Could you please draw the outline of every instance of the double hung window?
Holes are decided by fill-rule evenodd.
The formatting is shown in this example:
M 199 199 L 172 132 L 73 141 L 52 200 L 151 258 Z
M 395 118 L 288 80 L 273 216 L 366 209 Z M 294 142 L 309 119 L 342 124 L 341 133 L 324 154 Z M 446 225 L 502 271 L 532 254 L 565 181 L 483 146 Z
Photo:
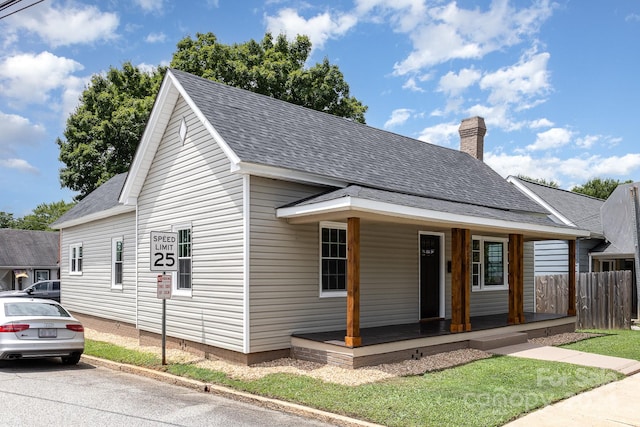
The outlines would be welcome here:
M 112 288 L 121 288 L 123 283 L 123 239 L 122 237 L 112 238 Z
M 321 296 L 346 296 L 347 271 L 347 225 L 343 223 L 332 223 L 324 222 L 320 224 L 320 276 Z
M 507 254 L 508 240 L 500 238 L 474 236 L 472 242 L 472 261 L 471 280 L 472 290 L 501 290 L 508 289 L 508 283 L 507 276 L 508 272 L 507 265 Z
M 178 238 L 178 271 L 177 290 L 191 291 L 192 285 L 192 242 L 191 228 L 177 228 Z
M 69 252 L 69 263 L 70 261 L 69 270 L 70 275 L 81 275 L 83 267 L 83 247 L 81 243 L 70 245 Z

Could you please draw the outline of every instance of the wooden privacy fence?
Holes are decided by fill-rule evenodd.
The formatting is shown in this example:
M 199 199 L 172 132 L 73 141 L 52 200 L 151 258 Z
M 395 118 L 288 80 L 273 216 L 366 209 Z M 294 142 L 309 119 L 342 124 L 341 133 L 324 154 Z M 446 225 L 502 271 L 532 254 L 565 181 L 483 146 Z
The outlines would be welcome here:
M 632 301 L 632 271 L 613 271 L 612 272 L 590 273 L 581 273 L 577 275 L 576 292 L 577 329 L 629 329 L 631 325 Z M 566 314 L 568 307 L 568 275 L 554 275 L 550 276 L 538 276 L 535 281 L 536 293 L 536 312 Z

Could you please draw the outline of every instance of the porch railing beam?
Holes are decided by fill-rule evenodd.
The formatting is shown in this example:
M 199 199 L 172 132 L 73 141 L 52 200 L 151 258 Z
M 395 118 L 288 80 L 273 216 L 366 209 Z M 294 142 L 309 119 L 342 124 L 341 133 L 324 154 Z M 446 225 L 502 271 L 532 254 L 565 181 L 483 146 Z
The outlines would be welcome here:
M 567 316 L 576 316 L 576 240 L 569 240 L 568 243 L 568 285 L 568 307 Z
M 348 218 L 347 229 L 347 333 L 345 337 L 345 345 L 352 348 L 361 346 L 362 343 L 359 324 L 360 318 L 360 218 L 352 217 Z
M 509 234 L 508 259 L 509 303 L 508 324 L 520 324 L 525 323 L 524 314 L 524 237 L 520 234 Z
M 469 229 L 464 229 L 452 228 L 452 266 L 451 270 L 452 276 L 451 286 L 452 290 L 451 303 L 451 322 L 450 331 L 454 333 L 458 332 L 471 331 L 470 312 L 470 278 L 471 248 L 471 234 Z

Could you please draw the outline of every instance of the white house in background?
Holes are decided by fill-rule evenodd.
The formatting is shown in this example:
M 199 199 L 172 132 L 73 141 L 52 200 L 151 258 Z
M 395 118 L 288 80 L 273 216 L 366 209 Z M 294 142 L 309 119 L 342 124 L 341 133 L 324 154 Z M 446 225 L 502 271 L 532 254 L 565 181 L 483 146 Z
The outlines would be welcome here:
M 0 290 L 21 290 L 38 281 L 59 278 L 59 232 L 10 229 L 0 229 Z
M 54 224 L 61 232 L 62 284 L 66 307 L 88 320 L 133 327 L 142 339 L 157 337 L 161 330 L 161 302 L 157 297 L 157 272 L 151 271 L 150 232 L 177 232 L 179 270 L 172 277 L 173 297 L 167 304 L 167 333 L 171 342 L 248 364 L 284 356 L 331 358 L 336 353 L 350 367 L 375 354 L 408 358 L 410 352 L 429 344 L 424 337 L 395 336 L 394 343 L 371 343 L 370 336 L 388 328 L 423 331 L 431 328 L 441 341 L 465 346 L 475 332 L 485 334 L 489 317 L 501 328 L 523 331 L 573 327 L 575 319 L 569 315 L 536 323 L 527 315 L 533 309 L 533 240 L 575 239 L 589 236 L 589 232 L 552 221 L 541 208 L 480 161 L 485 130 L 482 118 L 463 120 L 460 130 L 464 152 L 437 146 L 173 70 L 168 70 L 129 172 L 113 178 L 76 205 Z M 339 338 L 321 342 L 300 338 L 305 334 L 326 334 L 337 330 Z
M 604 236 L 601 218 L 601 209 L 605 202 L 604 200 L 574 192 L 552 187 L 514 176 L 510 176 L 506 179 L 526 195 L 549 212 L 550 218 L 555 222 L 589 231 L 589 236 L 576 239 L 576 272 L 591 272 L 590 254 L 593 249 L 604 242 Z M 535 264 L 535 276 L 541 276 L 559 274 L 566 274 L 568 270 L 568 250 L 569 244 L 567 240 L 548 240 L 534 242 Z
M 589 237 L 576 239 L 576 272 L 580 273 L 625 270 L 633 271 L 633 312 L 637 317 L 637 285 L 638 279 L 635 267 L 637 253 L 636 249 L 639 220 L 637 216 L 634 199 L 638 193 L 638 183 L 619 185 L 606 201 L 577 193 L 551 187 L 517 177 L 511 176 L 506 179 L 532 199 L 548 210 L 552 219 L 569 226 L 573 226 L 591 231 Z M 569 243 L 565 240 L 535 241 L 535 276 L 564 274 L 568 272 L 567 256 Z

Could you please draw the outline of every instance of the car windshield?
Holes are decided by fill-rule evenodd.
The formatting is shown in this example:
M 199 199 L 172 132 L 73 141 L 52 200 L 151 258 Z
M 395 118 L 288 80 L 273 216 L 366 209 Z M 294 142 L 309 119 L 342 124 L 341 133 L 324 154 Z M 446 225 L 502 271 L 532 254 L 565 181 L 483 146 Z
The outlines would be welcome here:
M 61 306 L 57 304 L 26 302 L 17 302 L 13 303 L 4 303 L 5 316 L 38 316 L 61 317 L 70 317 L 69 313 Z

